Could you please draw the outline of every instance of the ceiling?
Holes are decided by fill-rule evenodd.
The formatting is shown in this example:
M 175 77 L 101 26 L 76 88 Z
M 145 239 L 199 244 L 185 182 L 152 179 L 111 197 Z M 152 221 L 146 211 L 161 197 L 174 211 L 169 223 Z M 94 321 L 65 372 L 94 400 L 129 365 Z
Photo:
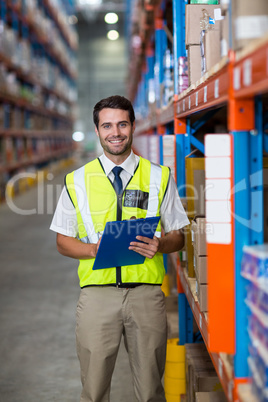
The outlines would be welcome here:
M 125 13 L 126 9 L 126 1 L 122 0 L 115 0 L 111 1 L 107 0 L 76 0 L 76 7 L 78 18 L 81 17 L 86 21 L 90 22 L 98 20 L 103 20 L 103 16 L 108 12 L 114 12 L 121 16 Z

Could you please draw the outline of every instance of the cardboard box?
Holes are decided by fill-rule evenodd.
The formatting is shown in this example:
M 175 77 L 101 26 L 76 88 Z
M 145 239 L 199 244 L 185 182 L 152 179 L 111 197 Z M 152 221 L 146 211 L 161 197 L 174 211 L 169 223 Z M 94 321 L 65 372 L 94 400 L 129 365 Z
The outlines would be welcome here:
M 200 45 L 200 34 L 202 30 L 208 30 L 219 29 L 219 21 L 215 21 L 215 24 L 209 24 L 209 18 L 214 19 L 214 10 L 220 7 L 217 5 L 205 4 L 187 4 L 186 7 L 185 26 L 186 24 L 185 40 L 186 46 L 195 45 Z
M 206 219 L 204 218 L 198 217 L 193 220 L 191 225 L 192 235 L 192 240 L 194 247 L 195 252 L 197 256 L 206 256 L 207 254 L 206 233 Z
M 204 343 L 197 343 L 193 344 L 185 344 L 185 365 L 186 389 L 187 401 L 189 402 L 194 400 L 195 398 L 193 386 L 194 379 L 193 378 L 193 373 L 198 370 L 204 371 L 205 370 L 210 370 L 215 372 L 215 370 L 209 354 Z
M 216 392 L 197 392 L 195 396 L 196 398 L 196 402 L 227 402 L 227 399 L 224 393 L 225 392 L 218 391 Z
M 216 64 L 221 60 L 221 52 L 220 33 L 220 29 L 216 30 L 216 29 L 212 30 L 209 30 L 205 32 L 204 41 L 204 51 L 206 71 L 209 71 Z
M 185 161 L 186 175 L 186 185 L 187 211 L 189 217 L 193 218 L 198 215 L 205 215 L 205 158 L 196 158 L 186 157 Z
M 220 381 L 214 368 L 210 369 L 201 368 L 193 366 L 189 366 L 189 386 L 187 390 L 187 400 L 190 402 L 196 402 L 196 392 L 210 392 L 215 390 L 222 389 Z
M 208 310 L 208 285 L 206 284 L 200 284 L 197 280 L 196 282 L 196 288 L 197 296 L 201 312 L 207 312 Z
M 250 41 L 261 37 L 268 32 L 268 4 L 267 0 L 236 0 L 232 2 L 232 14 L 233 36 L 233 48 L 235 51 L 240 49 L 248 45 Z
M 206 284 L 208 283 L 207 268 L 207 257 L 205 256 L 198 256 L 195 252 L 194 254 L 194 264 L 196 276 L 197 279 L 200 284 Z
M 204 215 L 205 213 L 205 170 L 199 169 L 195 169 L 193 173 L 194 179 L 194 184 L 195 190 L 197 193 L 197 197 L 195 197 L 194 202 L 194 206 L 195 214 L 198 215 Z
M 186 379 L 188 378 L 189 374 L 189 367 L 192 366 L 198 367 L 204 369 L 204 365 L 207 369 L 208 367 L 212 368 L 214 367 L 211 360 L 210 356 L 204 343 L 195 343 L 191 344 L 185 344 L 185 361 Z
M 194 251 L 192 241 L 192 235 L 191 228 L 187 227 L 187 230 L 185 230 L 185 240 L 186 260 L 186 265 L 189 277 L 194 278 L 195 276 L 193 260 L 194 260 Z M 190 221 L 191 223 L 191 219 L 190 217 Z
M 195 369 L 194 374 L 194 380 L 193 387 L 195 392 L 210 392 L 215 390 L 221 388 L 221 384 L 219 379 L 215 370 L 204 370 L 200 371 Z
M 200 45 L 193 45 L 188 47 L 188 60 L 189 78 L 188 76 L 189 82 L 189 86 L 196 83 L 201 77 L 201 60 Z

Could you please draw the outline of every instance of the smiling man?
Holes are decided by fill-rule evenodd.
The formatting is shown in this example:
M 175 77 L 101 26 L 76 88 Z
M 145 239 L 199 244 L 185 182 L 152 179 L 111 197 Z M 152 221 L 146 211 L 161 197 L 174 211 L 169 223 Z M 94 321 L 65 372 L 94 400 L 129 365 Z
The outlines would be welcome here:
M 100 140 L 100 142 L 106 156 L 111 155 L 110 158 L 116 163 L 117 160 L 123 162 L 126 156 L 130 154 L 132 142 L 132 137 L 135 127 L 135 121 L 131 122 L 128 111 L 117 109 L 113 109 L 105 108 L 99 112 L 99 117 L 96 113 L 96 120 L 95 131 Z
M 77 324 L 76 329 L 77 351 L 80 363 L 82 387 L 81 402 L 108 402 L 112 375 L 120 343 L 123 335 L 129 357 L 135 394 L 138 402 L 162 402 L 166 400 L 161 380 L 164 372 L 167 335 L 166 316 L 164 297 L 161 286 L 165 272 L 163 261 L 163 253 L 170 253 L 181 249 L 185 241 L 181 229 L 189 223 L 181 203 L 174 180 L 167 167 L 156 165 L 134 154 L 131 149 L 133 135 L 135 128 L 135 114 L 130 101 L 121 96 L 112 96 L 96 103 L 93 113 L 96 133 L 103 149 L 103 155 L 66 176 L 65 184 L 50 229 L 57 232 L 57 247 L 59 252 L 66 256 L 80 260 L 78 271 L 80 281 L 81 291 L 77 307 Z M 136 218 L 145 218 L 149 216 L 160 216 L 160 221 L 153 239 L 140 237 L 129 245 L 130 249 L 146 257 L 143 264 L 110 268 L 97 270 L 92 269 L 100 241 L 99 235 L 104 229 L 106 222 Z M 162 237 L 161 230 L 166 234 Z

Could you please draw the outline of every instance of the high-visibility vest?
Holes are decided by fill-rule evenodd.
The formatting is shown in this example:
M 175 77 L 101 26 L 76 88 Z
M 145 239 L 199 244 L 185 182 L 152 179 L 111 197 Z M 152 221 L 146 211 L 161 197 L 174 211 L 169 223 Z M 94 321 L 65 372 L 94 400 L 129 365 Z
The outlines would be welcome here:
M 160 207 L 166 192 L 170 174 L 169 168 L 153 164 L 147 160 L 140 157 L 139 163 L 132 178 L 127 184 L 122 197 L 118 197 L 111 182 L 106 175 L 99 159 L 93 161 L 67 175 L 65 181 L 66 187 L 76 211 L 78 227 L 78 238 L 85 243 L 97 243 L 99 234 L 103 232 L 106 222 L 118 220 L 127 220 L 134 216 L 138 219 L 160 215 Z M 95 259 L 93 258 L 80 260 L 78 271 L 81 286 L 115 284 L 113 285 L 132 284 L 162 284 L 165 272 L 162 253 L 157 253 L 152 259 L 146 258 L 143 264 L 110 268 L 97 270 L 92 270 Z M 161 237 L 161 220 L 156 229 L 156 236 Z

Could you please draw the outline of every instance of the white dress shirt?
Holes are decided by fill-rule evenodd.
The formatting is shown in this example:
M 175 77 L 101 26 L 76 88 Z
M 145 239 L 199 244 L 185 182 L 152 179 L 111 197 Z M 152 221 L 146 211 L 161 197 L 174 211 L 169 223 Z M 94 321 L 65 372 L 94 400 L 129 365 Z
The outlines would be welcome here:
M 189 221 L 181 202 L 173 176 L 171 176 L 168 185 L 167 190 L 162 203 L 160 207 L 161 223 L 165 233 L 167 233 L 173 230 L 177 230 L 189 224 Z M 64 186 L 57 205 L 50 228 L 51 230 L 64 235 L 72 237 L 76 237 L 78 233 L 77 217 L 75 209 L 70 199 L 65 186 Z M 134 174 L 136 168 L 139 162 L 139 156 L 135 155 L 131 150 L 131 153 L 127 159 L 119 166 L 123 168 L 120 175 L 124 189 L 131 178 Z M 114 180 L 114 175 L 112 170 L 116 165 L 108 158 L 103 154 L 99 157 L 107 177 L 113 182 Z

